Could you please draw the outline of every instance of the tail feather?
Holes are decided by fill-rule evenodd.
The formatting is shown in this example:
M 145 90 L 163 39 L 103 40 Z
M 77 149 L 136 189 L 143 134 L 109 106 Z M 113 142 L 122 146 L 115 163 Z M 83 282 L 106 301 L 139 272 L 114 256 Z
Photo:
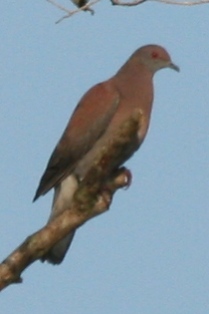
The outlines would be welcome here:
M 75 234 L 75 231 L 73 231 L 64 238 L 54 245 L 50 251 L 45 255 L 43 256 L 41 260 L 44 262 L 45 261 L 47 261 L 52 264 L 60 264 L 63 260 L 70 246 L 72 241 Z
M 66 210 L 69 210 L 72 200 L 74 194 L 78 186 L 78 183 L 76 179 L 73 175 L 70 175 L 58 185 L 55 189 L 54 197 L 52 207 L 52 211 L 48 221 L 49 222 Z M 56 264 L 60 264 L 63 260 L 70 246 L 72 241 L 75 234 L 75 230 L 71 232 L 66 236 L 66 237 L 62 239 L 57 243 L 42 257 L 41 261 L 46 261 L 46 259 L 49 263 Z

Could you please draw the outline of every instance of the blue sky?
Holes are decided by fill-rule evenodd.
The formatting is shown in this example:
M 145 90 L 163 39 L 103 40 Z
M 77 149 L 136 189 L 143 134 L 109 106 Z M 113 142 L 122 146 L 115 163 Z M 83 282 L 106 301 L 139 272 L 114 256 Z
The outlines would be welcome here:
M 1 151 L 0 174 L 1 198 L 0 225 L 0 255 L 2 260 L 30 234 L 45 224 L 50 211 L 52 192 L 33 204 L 32 200 L 39 180 L 51 153 L 80 97 L 92 85 L 113 75 L 136 48 L 149 43 L 164 45 L 181 69 L 180 74 L 168 70 L 160 71 L 155 77 L 155 98 L 151 124 L 147 138 L 142 147 L 127 164 L 133 175 L 133 183 L 129 189 L 119 191 L 115 196 L 110 211 L 86 223 L 77 233 L 71 248 L 64 262 L 58 267 L 36 262 L 23 273 L 24 284 L 10 286 L 1 295 L 1 312 L 6 314 L 25 313 L 125 314 L 163 314 L 209 314 L 209 221 L 208 198 L 209 176 L 209 34 L 208 6 L 183 7 L 149 2 L 133 8 L 114 7 L 107 1 L 102 1 L 94 7 L 96 14 L 81 13 L 57 25 L 53 24 L 63 13 L 45 1 L 1 1 L 0 40 L 1 73 L 0 78 L 0 139 Z M 68 0 L 61 4 L 70 5 Z

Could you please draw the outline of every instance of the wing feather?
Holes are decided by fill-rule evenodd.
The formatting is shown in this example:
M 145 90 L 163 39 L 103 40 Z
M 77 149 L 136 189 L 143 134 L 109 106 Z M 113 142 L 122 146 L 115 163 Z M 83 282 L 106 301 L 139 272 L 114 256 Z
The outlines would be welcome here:
M 75 110 L 60 140 L 54 150 L 50 158 L 45 171 L 42 177 L 34 198 L 34 202 L 40 195 L 45 195 L 49 190 L 57 185 L 74 170 L 78 161 L 84 156 L 105 131 L 116 111 L 119 104 L 119 93 L 107 82 L 96 85 L 87 92 L 80 101 Z

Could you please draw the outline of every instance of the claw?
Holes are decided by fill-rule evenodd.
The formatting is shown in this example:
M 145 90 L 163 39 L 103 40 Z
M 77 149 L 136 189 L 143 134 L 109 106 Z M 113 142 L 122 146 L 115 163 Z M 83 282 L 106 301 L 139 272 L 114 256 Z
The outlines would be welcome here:
M 123 178 L 124 182 L 123 187 L 126 189 L 128 189 L 130 186 L 132 182 L 132 174 L 130 170 L 125 167 L 122 167 L 117 170 L 117 175 L 119 178 L 120 174 Z
M 123 173 L 125 178 L 125 182 L 126 184 L 125 189 L 128 189 L 130 186 L 132 182 L 132 174 L 130 170 L 124 167 L 123 168 Z

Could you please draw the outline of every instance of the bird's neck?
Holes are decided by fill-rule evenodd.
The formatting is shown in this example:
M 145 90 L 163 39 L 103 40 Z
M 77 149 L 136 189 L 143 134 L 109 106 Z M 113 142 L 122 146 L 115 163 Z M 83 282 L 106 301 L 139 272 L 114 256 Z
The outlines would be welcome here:
M 152 80 L 154 73 L 154 72 L 149 69 L 145 64 L 141 63 L 137 60 L 133 59 L 134 60 L 128 60 L 119 70 L 116 75 L 120 80 L 126 80 L 127 82 L 127 79 L 132 81 L 136 81 L 136 84 L 139 80 L 143 79 L 144 80 Z
M 114 78 L 115 83 L 120 93 L 127 97 L 131 100 L 132 99 L 138 100 L 138 102 L 145 106 L 145 110 L 150 113 L 152 105 L 153 97 L 153 72 L 149 70 L 146 66 L 137 62 L 130 62 L 130 59 L 129 62 L 125 63 L 123 67 L 118 71 Z

